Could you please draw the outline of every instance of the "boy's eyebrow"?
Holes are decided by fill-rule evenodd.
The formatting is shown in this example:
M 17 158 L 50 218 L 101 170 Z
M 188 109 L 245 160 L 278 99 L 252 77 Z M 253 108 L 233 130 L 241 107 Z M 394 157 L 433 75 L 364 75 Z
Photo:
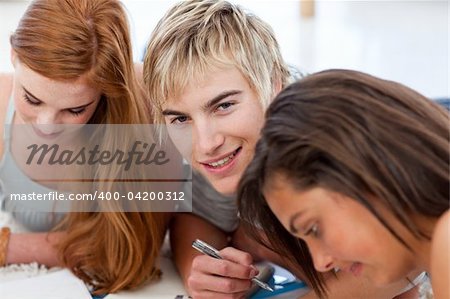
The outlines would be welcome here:
M 242 93 L 242 91 L 240 90 L 228 90 L 230 91 L 225 91 L 216 96 L 210 100 L 204 105 L 200 108 L 204 111 L 206 111 L 210 109 L 216 105 L 217 103 L 226 98 L 234 95 Z M 166 109 L 162 111 L 162 115 L 165 116 L 170 116 L 168 115 L 177 116 L 182 116 L 186 115 L 185 113 L 174 110 L 168 109 Z
M 184 116 L 185 114 L 181 112 L 176 111 L 174 110 L 166 109 L 162 111 L 162 115 L 165 116 L 173 115 L 176 116 Z

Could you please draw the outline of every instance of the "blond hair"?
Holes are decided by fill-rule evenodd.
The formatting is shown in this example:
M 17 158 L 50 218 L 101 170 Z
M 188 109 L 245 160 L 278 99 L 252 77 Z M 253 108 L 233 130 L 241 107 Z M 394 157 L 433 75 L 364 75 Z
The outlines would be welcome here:
M 216 1 L 210 0 L 204 1 L 195 0 L 180 2 L 171 9 L 159 22 L 152 34 L 146 52 L 144 64 L 144 79 L 149 96 L 154 105 L 154 117 L 156 122 L 163 123 L 162 106 L 168 98 L 178 96 L 192 80 L 201 79 L 204 74 L 213 67 L 234 66 L 239 70 L 259 96 L 263 106 L 267 107 L 274 95 L 274 88 L 277 83 L 283 86 L 287 84 L 289 73 L 282 59 L 277 42 L 269 25 L 257 17 L 246 12 L 240 7 L 225 1 Z

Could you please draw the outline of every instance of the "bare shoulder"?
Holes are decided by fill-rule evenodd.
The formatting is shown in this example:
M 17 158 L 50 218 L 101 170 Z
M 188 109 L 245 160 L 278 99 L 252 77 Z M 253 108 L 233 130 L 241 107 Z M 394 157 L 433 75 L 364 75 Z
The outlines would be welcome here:
M 445 298 L 450 298 L 450 289 L 448 285 L 450 268 L 450 259 L 449 257 L 450 253 L 449 240 L 450 236 L 449 232 L 450 222 L 450 212 L 446 211 L 440 218 L 437 223 L 433 234 L 431 254 L 431 274 L 433 291 L 436 299 Z
M 433 235 L 433 245 L 436 244 L 444 245 L 445 243 L 448 247 L 449 240 L 448 239 L 449 235 L 450 217 L 450 210 L 447 210 L 439 219 L 436 225 Z M 441 242 L 444 241 L 446 242 Z
M 3 83 L 1 82 L 5 80 L 9 80 L 11 81 L 13 77 L 13 73 L 10 73 L 0 72 L 0 83 Z
M 14 73 L 6 73 L 0 72 L 0 83 L 1 85 L 6 84 L 12 84 L 13 74 Z
M 1 140 L 3 140 L 3 125 L 5 121 L 5 117 L 9 100 L 12 92 L 13 78 L 13 74 L 11 73 L 0 73 L 0 158 L 3 154 L 3 144 Z
M 0 73 L 0 124 L 3 124 L 4 120 L 4 116 L 10 97 L 12 92 L 13 80 L 13 74 L 11 73 Z
M 1 102 L 5 102 L 4 98 L 5 99 L 6 97 L 6 103 L 9 98 L 12 90 L 13 80 L 13 74 L 11 73 L 1 73 L 0 71 L 0 96 Z

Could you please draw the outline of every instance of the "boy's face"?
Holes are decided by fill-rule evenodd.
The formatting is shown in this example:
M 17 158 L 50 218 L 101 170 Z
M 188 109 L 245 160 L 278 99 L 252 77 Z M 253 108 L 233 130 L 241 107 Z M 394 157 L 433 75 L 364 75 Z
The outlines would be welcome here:
M 169 133 L 177 147 L 182 148 L 187 146 L 181 144 L 177 144 L 178 136 L 192 134 L 192 151 L 188 154 L 184 151 L 185 158 L 189 160 L 193 168 L 206 177 L 218 192 L 229 195 L 235 193 L 241 175 L 253 157 L 255 144 L 259 138 L 260 130 L 264 121 L 264 111 L 260 99 L 236 67 L 216 69 L 207 72 L 203 78 L 189 83 L 183 92 L 176 98 L 171 98 L 162 106 L 166 124 L 171 124 Z

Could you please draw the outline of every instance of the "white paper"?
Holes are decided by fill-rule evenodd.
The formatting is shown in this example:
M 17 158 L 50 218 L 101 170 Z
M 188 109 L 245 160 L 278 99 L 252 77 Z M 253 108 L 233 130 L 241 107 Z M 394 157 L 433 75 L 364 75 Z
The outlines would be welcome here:
M 31 278 L 26 278 L 0 283 L 0 298 L 3 299 L 93 299 L 84 283 L 67 269 L 63 269 L 47 274 Z

